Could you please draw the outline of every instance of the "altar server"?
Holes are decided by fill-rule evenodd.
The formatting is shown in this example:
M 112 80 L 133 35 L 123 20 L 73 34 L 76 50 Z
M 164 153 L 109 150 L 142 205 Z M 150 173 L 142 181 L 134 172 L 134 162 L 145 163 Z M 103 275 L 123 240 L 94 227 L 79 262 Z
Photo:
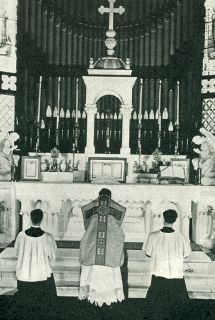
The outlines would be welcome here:
M 56 248 L 56 244 L 52 235 L 42 230 L 40 227 L 43 217 L 43 211 L 40 209 L 35 209 L 30 213 L 32 224 L 32 226 L 28 229 L 19 233 L 15 243 L 15 250 L 18 257 L 16 270 L 17 284 L 18 293 L 17 291 L 17 297 L 26 302 L 32 303 L 35 305 L 43 303 L 44 304 L 52 303 L 56 295 L 56 289 L 51 266 L 51 260 L 55 258 Z
M 124 234 L 120 227 L 122 223 L 126 209 L 111 199 L 111 191 L 104 188 L 99 193 L 99 198 L 82 207 L 82 209 L 86 231 L 81 241 L 80 248 L 81 275 L 80 282 L 79 300 L 87 298 L 91 303 L 101 306 L 105 303 L 110 306 L 112 302 L 122 301 L 124 298 L 122 280 L 120 268 L 124 261 L 124 253 L 123 249 L 124 239 Z
M 183 308 L 187 307 L 188 295 L 185 282 L 183 275 L 183 262 L 191 253 L 191 249 L 189 241 L 179 232 L 173 229 L 173 224 L 177 218 L 177 211 L 170 209 L 163 212 L 164 221 L 164 225 L 161 230 L 151 233 L 146 245 L 146 255 L 151 257 L 151 273 L 152 275 L 151 284 L 146 297 L 153 307 L 153 313 L 154 319 L 158 319 L 157 316 L 162 320 L 162 312 L 165 319 L 174 319 L 183 314 Z

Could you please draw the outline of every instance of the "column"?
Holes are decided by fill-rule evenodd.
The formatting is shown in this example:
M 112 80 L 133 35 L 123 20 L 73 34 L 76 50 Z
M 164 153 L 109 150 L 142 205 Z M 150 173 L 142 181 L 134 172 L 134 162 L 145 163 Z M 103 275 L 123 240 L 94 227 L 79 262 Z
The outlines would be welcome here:
M 85 150 L 85 154 L 90 155 L 88 154 L 93 154 L 95 153 L 94 140 L 94 135 L 95 119 L 95 115 L 97 111 L 97 105 L 95 104 L 87 104 L 85 105 L 85 109 L 87 116 L 87 140 Z
M 132 106 L 130 105 L 121 105 L 120 111 L 122 115 L 122 143 L 121 147 L 120 152 L 121 155 L 126 156 L 130 155 L 129 138 L 130 140 L 130 117 L 131 119 Z

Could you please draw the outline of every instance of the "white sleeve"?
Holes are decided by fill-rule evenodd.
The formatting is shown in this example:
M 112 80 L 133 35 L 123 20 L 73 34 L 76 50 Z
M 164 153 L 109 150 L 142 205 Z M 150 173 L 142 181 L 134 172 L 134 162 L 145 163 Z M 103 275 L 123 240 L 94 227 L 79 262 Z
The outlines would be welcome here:
M 145 247 L 145 251 L 146 255 L 151 257 L 153 252 L 153 237 L 152 233 L 149 237 Z
M 184 259 L 188 257 L 191 253 L 192 252 L 189 240 L 187 239 L 183 236 L 182 235 L 183 243 L 183 253 Z
M 57 246 L 54 238 L 52 234 L 48 234 L 48 256 L 50 260 L 55 259 L 56 255 Z
M 16 256 L 18 256 L 20 244 L 22 233 L 21 231 L 17 236 L 17 238 L 16 238 L 14 247 Z

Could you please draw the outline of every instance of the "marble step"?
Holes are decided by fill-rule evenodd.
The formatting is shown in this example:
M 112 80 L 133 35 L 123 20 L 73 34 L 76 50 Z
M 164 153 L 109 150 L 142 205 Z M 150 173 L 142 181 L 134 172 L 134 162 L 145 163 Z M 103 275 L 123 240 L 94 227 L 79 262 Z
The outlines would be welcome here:
M 214 284 L 209 281 L 209 283 L 207 279 L 199 279 L 197 282 L 196 279 L 185 279 L 188 292 L 190 298 L 193 299 L 215 299 L 215 282 Z M 131 298 L 145 298 L 149 285 L 149 283 L 145 283 L 144 286 L 142 283 L 138 283 L 134 282 L 136 283 L 131 283 L 131 287 L 129 287 L 129 292 L 128 297 Z
M 6 287 L 0 286 L 0 295 L 14 295 L 17 289 L 14 287 Z
M 79 281 L 68 281 L 60 280 L 58 281 L 56 280 L 57 295 L 60 296 L 67 296 L 76 297 L 78 296 L 79 286 Z M 0 281 L 0 295 L 13 295 L 16 291 L 17 289 L 15 280 L 11 281 Z

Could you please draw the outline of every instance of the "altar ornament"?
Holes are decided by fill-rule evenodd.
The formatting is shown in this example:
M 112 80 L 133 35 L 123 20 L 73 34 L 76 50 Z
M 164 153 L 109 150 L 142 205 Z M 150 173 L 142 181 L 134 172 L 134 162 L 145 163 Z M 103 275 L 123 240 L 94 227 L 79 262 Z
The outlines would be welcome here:
M 192 163 L 198 175 L 200 174 L 199 172 L 201 172 L 201 182 L 202 185 L 215 185 L 215 136 L 208 131 L 204 128 L 202 128 L 198 131 L 204 136 L 195 136 L 192 140 L 193 143 L 199 146 L 199 148 L 194 148 L 193 150 L 200 156 L 197 158 L 192 159 Z
M 54 147 L 51 151 L 51 157 L 53 160 L 52 164 L 51 165 L 51 170 L 49 171 L 56 172 L 58 171 L 58 165 L 59 151 L 57 147 Z
M 68 108 L 66 111 L 66 116 L 65 114 L 66 120 L 66 134 L 67 140 L 69 140 L 70 132 L 70 118 L 71 114 L 70 116 L 70 111 Z
M 106 183 L 106 181 L 112 182 L 113 181 L 126 182 L 126 172 L 127 162 L 126 158 L 119 158 L 93 157 L 89 157 L 88 160 L 88 170 L 89 180 L 92 181 L 96 180 L 98 183 L 98 181 Z
M 79 80 L 77 77 L 76 82 L 76 101 L 75 118 L 75 129 L 74 134 L 75 148 L 76 152 L 79 152 L 78 147 L 79 132 L 79 127 L 78 118 L 81 116 L 79 110 L 78 111 L 79 103 L 78 97 L 79 91 Z
M 175 150 L 175 155 L 178 155 L 179 153 L 179 138 L 180 122 L 179 109 L 180 101 L 179 103 L 180 91 L 180 83 L 181 82 L 177 81 L 177 88 L 176 105 L 176 122 L 175 120 L 176 133 Z
M 17 149 L 18 146 L 14 144 L 19 138 L 19 137 L 18 133 L 14 132 L 7 132 L 1 131 L 0 134 L 0 180 L 3 181 L 14 181 L 15 170 L 16 166 L 18 166 L 19 157 L 20 156 L 16 155 L 16 162 L 15 159 L 15 155 L 13 155 L 13 151 Z
M 111 153 L 110 148 L 110 114 L 111 113 L 107 112 L 106 119 L 106 148 L 105 152 L 106 154 L 110 154 Z
M 116 33 L 113 26 L 114 24 L 114 14 L 117 14 L 115 13 L 122 15 L 125 11 L 124 7 L 120 6 L 118 8 L 114 8 L 114 4 L 115 0 L 109 0 L 110 5 L 109 8 L 105 8 L 104 6 L 100 6 L 98 9 L 99 13 L 103 15 L 104 13 L 108 13 L 109 15 L 109 27 L 107 32 L 106 33 L 107 39 L 105 40 L 105 44 L 107 48 L 107 52 L 108 56 L 113 56 L 114 54 L 114 47 L 115 47 L 117 42 L 116 41 L 114 37 L 115 37 Z M 130 64 L 126 61 L 126 62 L 128 65 Z
M 59 147 L 59 128 L 60 112 L 60 89 L 61 81 L 61 77 L 58 77 L 58 82 L 57 97 L 57 107 L 56 122 L 56 147 Z
M 165 107 L 163 111 L 162 118 L 163 120 L 167 120 L 168 118 L 168 111 L 166 107 Z
M 79 89 L 79 80 L 77 77 L 76 82 L 76 102 L 75 117 L 75 123 L 78 123 L 78 107 L 79 103 L 78 99 Z
M 169 129 L 170 127 L 173 128 L 173 90 L 170 90 L 169 93 Z M 170 130 L 168 131 L 172 131 L 174 130 Z
M 161 143 L 162 127 L 162 122 L 161 105 L 161 96 L 162 82 L 163 81 L 159 80 L 159 85 L 158 102 L 158 149 L 162 148 L 161 147 Z
M 21 169 L 21 180 L 26 181 L 36 181 L 41 180 L 41 157 L 39 156 L 22 156 Z
M 157 147 L 156 149 L 152 154 L 153 158 L 152 165 L 152 173 L 158 173 L 159 171 L 159 167 L 162 163 L 161 158 L 162 153 Z
M 139 105 L 138 122 L 138 148 L 139 162 L 140 164 L 140 159 L 142 151 L 142 143 L 141 139 L 142 125 L 142 105 L 143 89 L 143 79 L 140 79 L 140 88 Z
M 62 172 L 66 172 L 67 168 L 67 164 L 65 159 L 62 159 L 60 162 L 59 167 L 59 171 Z
M 49 169 L 49 161 L 46 159 L 45 159 L 41 161 L 41 171 L 44 172 L 48 171 Z
M 48 105 L 46 111 L 46 126 L 48 133 L 48 141 L 50 141 L 51 135 L 51 123 L 52 111 L 50 105 Z
M 36 144 L 35 149 L 37 155 L 40 150 L 40 118 L 41 102 L 41 92 L 42 80 L 42 76 L 40 76 L 39 81 L 39 87 L 38 102 L 37 119 L 37 123 L 36 140 Z
M 189 174 L 187 174 L 187 161 L 189 161 L 189 159 L 172 159 L 170 164 L 168 165 L 161 165 L 159 169 L 159 183 L 162 184 L 184 184 L 188 182 L 189 180 Z

